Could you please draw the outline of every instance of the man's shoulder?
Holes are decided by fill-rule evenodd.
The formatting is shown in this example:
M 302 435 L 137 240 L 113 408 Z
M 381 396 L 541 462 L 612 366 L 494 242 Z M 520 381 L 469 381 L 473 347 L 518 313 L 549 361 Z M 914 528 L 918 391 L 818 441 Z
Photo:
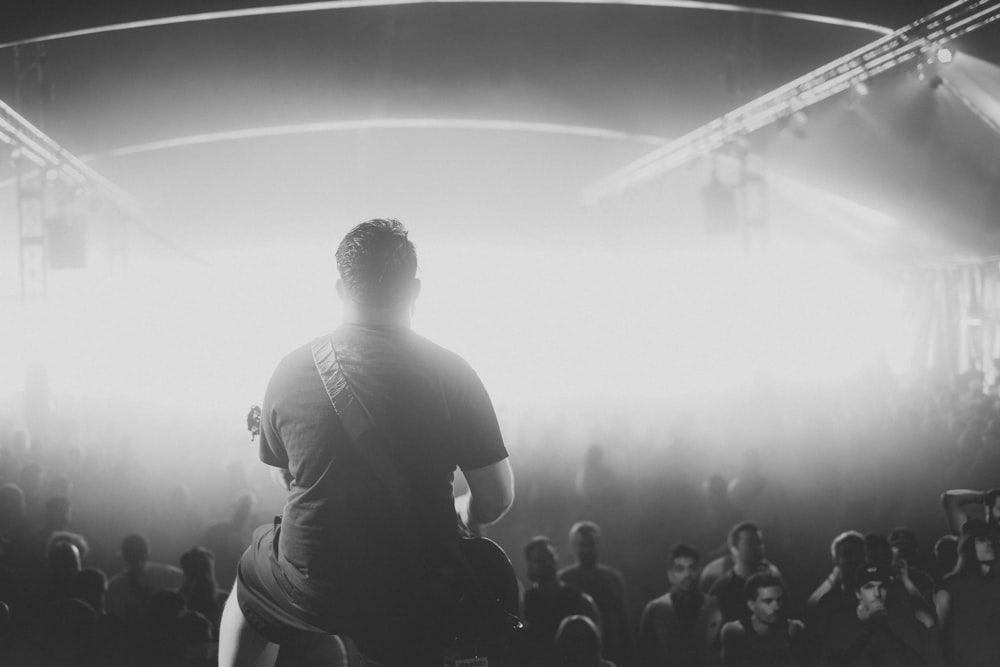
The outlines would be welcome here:
M 731 557 L 727 555 L 723 555 L 716 558 L 707 563 L 702 570 L 701 574 L 702 578 L 709 576 L 719 577 L 725 572 L 731 569 L 731 563 L 728 562 Z
M 624 581 L 624 574 L 619 570 L 611 566 L 603 564 L 598 564 L 597 569 L 605 577 L 621 581 Z
M 301 345 L 286 353 L 277 363 L 271 377 L 271 385 L 276 384 L 287 378 L 299 376 L 304 370 L 310 370 L 314 368 L 311 349 L 311 342 Z
M 668 592 L 647 602 L 645 606 L 646 613 L 655 613 L 667 611 L 672 611 L 674 608 L 674 602 L 670 593 Z
M 723 641 L 731 640 L 746 634 L 745 628 L 740 620 L 728 621 L 722 626 L 720 635 Z
M 128 574 L 127 570 L 122 570 L 108 578 L 108 591 L 127 585 Z

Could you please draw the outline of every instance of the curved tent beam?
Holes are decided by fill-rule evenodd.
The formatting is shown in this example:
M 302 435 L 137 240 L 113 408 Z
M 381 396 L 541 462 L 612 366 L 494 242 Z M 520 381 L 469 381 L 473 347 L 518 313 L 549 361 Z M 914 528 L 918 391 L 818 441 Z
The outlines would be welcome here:
M 321 0 L 299 4 L 235 9 L 142 20 L 93 27 L 16 40 L 0 44 L 0 49 L 93 35 L 179 24 L 284 14 L 403 5 L 438 4 L 577 4 L 640 6 L 750 14 L 823 24 L 866 31 L 884 35 L 892 33 L 890 28 L 870 23 L 807 13 L 752 7 L 737 4 L 691 0 Z

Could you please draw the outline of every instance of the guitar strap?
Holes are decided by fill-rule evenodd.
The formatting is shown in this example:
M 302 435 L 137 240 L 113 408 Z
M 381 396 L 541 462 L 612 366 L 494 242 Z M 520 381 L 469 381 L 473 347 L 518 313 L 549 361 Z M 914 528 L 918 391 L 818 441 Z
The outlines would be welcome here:
M 369 465 L 396 509 L 402 514 L 404 528 L 408 533 L 407 538 L 417 545 L 417 524 L 413 517 L 409 483 L 386 454 L 386 450 L 380 445 L 383 434 L 376 425 L 369 410 L 351 387 L 344 373 L 334 347 L 332 335 L 315 338 L 311 344 L 313 360 L 332 405 L 342 424 L 352 446 L 359 457 Z M 508 629 L 521 628 L 520 620 L 502 609 L 497 599 L 488 593 L 472 565 L 455 543 L 450 545 L 447 552 L 451 575 L 459 586 L 462 601 L 474 601 L 477 605 L 491 610 L 498 623 Z M 416 550 L 405 549 L 406 554 L 416 554 Z M 428 563 L 416 562 L 418 568 Z
M 384 491 L 403 518 L 402 528 L 408 532 L 407 538 L 413 540 L 411 544 L 418 544 L 417 523 L 413 516 L 410 484 L 386 454 L 386 449 L 379 444 L 383 434 L 376 426 L 369 410 L 353 390 L 344 373 L 335 351 L 332 336 L 328 335 L 314 339 L 311 346 L 313 359 L 332 405 L 342 424 L 354 450 L 376 475 Z M 471 565 L 456 549 L 449 549 L 448 556 L 454 574 L 465 588 L 480 589 L 477 578 Z M 408 554 L 416 554 L 414 550 L 406 550 Z M 422 562 L 417 565 L 427 565 Z
M 407 518 L 412 515 L 408 481 L 388 458 L 383 448 L 377 445 L 380 435 L 368 409 L 352 389 L 344 374 L 334 348 L 332 336 L 323 336 L 313 340 L 311 346 L 313 360 L 333 407 L 343 426 L 354 451 L 369 465 L 397 509 Z M 408 520 L 403 523 L 409 528 L 415 530 L 415 523 Z

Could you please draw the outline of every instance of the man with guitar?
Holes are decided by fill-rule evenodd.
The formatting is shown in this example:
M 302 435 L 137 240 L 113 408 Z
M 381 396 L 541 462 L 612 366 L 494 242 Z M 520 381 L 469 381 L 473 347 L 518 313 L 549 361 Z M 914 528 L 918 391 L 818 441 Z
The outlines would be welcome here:
M 454 468 L 462 470 L 471 494 L 463 519 L 469 524 L 489 524 L 500 518 L 513 501 L 513 476 L 492 403 L 477 375 L 464 360 L 411 331 L 411 313 L 420 290 L 415 249 L 399 221 L 376 219 L 358 225 L 345 236 L 336 253 L 339 278 L 336 288 L 343 304 L 341 327 L 289 353 L 279 364 L 267 386 L 260 419 L 260 459 L 280 471 L 290 493 L 281 517 L 254 532 L 253 542 L 240 561 L 236 582 L 223 614 L 219 648 L 219 666 L 274 665 L 279 645 L 293 643 L 306 632 L 348 636 L 371 663 L 387 667 L 441 666 L 468 616 L 469 599 L 484 598 L 487 607 L 502 595 L 483 592 L 483 583 L 461 550 L 453 494 Z

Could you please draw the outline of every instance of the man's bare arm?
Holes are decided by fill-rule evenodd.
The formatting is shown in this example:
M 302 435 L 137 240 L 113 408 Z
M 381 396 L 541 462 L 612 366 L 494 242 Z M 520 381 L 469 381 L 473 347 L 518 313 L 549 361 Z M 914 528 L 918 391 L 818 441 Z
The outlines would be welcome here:
M 463 471 L 471 496 L 468 507 L 467 523 L 472 524 L 485 525 L 495 522 L 503 515 L 513 502 L 514 494 L 513 475 L 509 460 L 506 458 L 493 464 L 476 469 Z
M 966 521 L 970 518 L 963 508 L 970 505 L 982 504 L 984 500 L 984 492 L 966 489 L 953 489 L 943 493 L 941 497 L 941 503 L 952 532 L 958 534 Z

